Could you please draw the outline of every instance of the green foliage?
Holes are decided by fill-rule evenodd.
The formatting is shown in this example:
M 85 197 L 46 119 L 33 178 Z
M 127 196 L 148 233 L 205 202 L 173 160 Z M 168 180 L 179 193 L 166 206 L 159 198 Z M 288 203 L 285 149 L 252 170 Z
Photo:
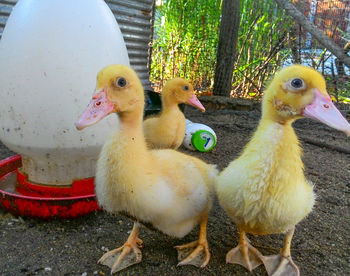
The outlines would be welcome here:
M 263 85 L 268 77 L 273 74 L 276 70 L 289 55 L 290 51 L 286 47 L 288 44 L 289 36 L 288 34 L 292 25 L 293 25 L 290 19 L 284 15 L 284 12 L 279 9 L 274 1 L 261 1 L 241 0 L 241 19 L 239 31 L 238 48 L 237 60 L 234 66 L 233 85 L 233 95 L 243 97 L 260 97 L 263 89 Z
M 332 96 L 333 100 L 337 102 L 341 102 L 350 104 L 350 83 L 349 78 L 350 77 L 346 76 L 341 77 L 337 76 L 330 75 L 325 77 L 327 85 L 327 92 Z
M 161 87 L 165 80 L 178 76 L 188 79 L 200 90 L 207 91 L 212 89 L 216 65 L 216 53 L 218 42 L 222 0 L 163 0 L 158 3 L 156 10 L 151 70 L 151 80 Z M 244 97 L 259 97 L 262 89 L 262 85 L 266 77 L 273 73 L 285 58 L 289 55 L 289 51 L 281 51 L 286 45 L 288 41 L 288 33 L 292 23 L 277 7 L 274 0 L 265 1 L 241 0 L 241 17 L 237 55 L 237 60 L 234 67 L 233 84 L 233 95 Z
M 219 19 L 221 12 L 221 0 L 206 1 L 200 0 L 181 0 L 177 1 L 173 0 L 164 0 L 156 7 L 155 23 L 154 27 L 155 33 L 153 44 L 153 48 L 151 70 L 151 81 L 158 83 L 162 86 L 164 81 L 172 77 L 180 76 L 190 80 L 196 85 L 200 85 L 209 86 L 208 82 L 213 80 L 215 71 L 216 53 L 216 49 L 218 41 L 218 33 Z

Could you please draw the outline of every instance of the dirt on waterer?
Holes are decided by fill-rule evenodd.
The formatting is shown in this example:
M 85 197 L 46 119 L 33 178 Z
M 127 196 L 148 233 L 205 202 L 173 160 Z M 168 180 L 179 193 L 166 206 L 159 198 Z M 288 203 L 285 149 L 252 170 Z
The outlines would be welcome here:
M 56 218 L 73 218 L 90 213 L 98 209 L 98 207 L 94 192 L 94 179 L 92 178 L 74 181 L 72 185 L 68 187 L 49 186 L 39 185 L 29 182 L 26 175 L 21 172 L 22 161 L 20 154 L 0 161 L 0 206 L 7 210 L 11 213 L 15 215 L 33 217 L 45 219 Z

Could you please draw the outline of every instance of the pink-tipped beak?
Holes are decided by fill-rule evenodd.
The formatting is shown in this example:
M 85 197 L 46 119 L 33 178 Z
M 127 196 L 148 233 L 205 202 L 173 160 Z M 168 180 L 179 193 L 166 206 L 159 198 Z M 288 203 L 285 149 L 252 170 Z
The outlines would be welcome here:
M 322 94 L 319 90 L 315 89 L 315 96 L 313 101 L 310 105 L 306 106 L 303 112 L 303 116 L 317 120 L 331 127 L 344 132 L 348 136 L 350 136 L 350 125 L 349 123 L 335 106 L 332 102 L 331 98 L 327 95 Z
M 199 109 L 203 112 L 205 112 L 205 108 L 202 104 L 198 99 L 196 95 L 194 93 L 192 96 L 186 103 Z
M 101 120 L 103 118 L 111 113 L 116 111 L 115 105 L 108 100 L 107 98 L 106 89 L 103 89 L 102 91 L 94 93 L 92 99 L 88 105 L 87 109 L 84 112 L 80 117 L 75 123 L 76 129 L 81 130 L 86 127 L 94 124 Z

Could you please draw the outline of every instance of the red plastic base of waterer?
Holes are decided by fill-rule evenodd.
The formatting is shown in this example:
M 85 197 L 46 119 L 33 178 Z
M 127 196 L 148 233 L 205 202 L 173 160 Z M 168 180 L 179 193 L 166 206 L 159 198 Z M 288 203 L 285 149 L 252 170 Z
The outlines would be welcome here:
M 55 218 L 73 218 L 85 215 L 99 209 L 94 192 L 94 179 L 92 178 L 74 181 L 71 187 L 60 187 L 40 185 L 29 182 L 26 175 L 22 173 L 19 169 L 22 165 L 20 154 L 0 161 L 0 206 L 15 215 L 33 217 L 46 219 Z

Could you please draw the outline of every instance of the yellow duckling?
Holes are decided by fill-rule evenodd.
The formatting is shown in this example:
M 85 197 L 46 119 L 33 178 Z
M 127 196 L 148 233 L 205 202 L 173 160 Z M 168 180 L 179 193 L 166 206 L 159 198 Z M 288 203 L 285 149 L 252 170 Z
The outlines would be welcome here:
M 124 245 L 117 249 L 112 250 L 103 255 L 99 262 L 110 267 L 112 273 L 116 272 L 141 261 L 141 253 L 140 249 L 142 241 L 138 238 L 139 234 L 140 222 L 151 224 L 155 228 L 168 235 L 181 238 L 191 231 L 196 225 L 200 224 L 200 231 L 198 241 L 176 247 L 179 253 L 180 265 L 190 264 L 203 267 L 209 262 L 210 256 L 206 235 L 208 213 L 212 205 L 213 187 L 217 172 L 216 168 L 196 158 L 170 149 L 158 150 L 149 150 L 146 145 L 142 127 L 144 103 L 144 95 L 143 88 L 135 72 L 129 67 L 122 65 L 110 65 L 101 70 L 98 74 L 96 91 L 87 109 L 76 123 L 76 128 L 81 129 L 97 122 L 109 114 L 116 112 L 120 119 L 120 127 L 108 138 L 103 147 L 98 160 L 95 181 L 97 198 L 100 205 L 107 211 L 113 213 L 123 212 L 135 219 L 133 229 Z
M 308 215 L 314 206 L 315 197 L 312 184 L 305 179 L 304 172 L 304 166 L 301 159 L 301 149 L 296 135 L 292 127 L 292 122 L 303 117 L 309 117 L 320 121 L 332 127 L 345 132 L 349 137 L 350 133 L 350 125 L 333 104 L 326 90 L 325 81 L 321 74 L 311 68 L 299 65 L 294 65 L 281 70 L 272 80 L 265 92 L 262 107 L 262 117 L 259 125 L 255 133 L 239 157 L 228 165 L 220 174 L 217 179 L 216 188 L 220 204 L 236 224 L 240 233 L 240 241 L 238 246 L 227 253 L 226 262 L 243 265 L 250 271 L 263 262 L 269 275 L 299 275 L 299 270 L 292 260 L 290 250 L 291 242 L 295 225 Z M 286 233 L 284 245 L 280 255 L 270 256 L 264 256 L 255 248 L 251 245 L 245 234 L 264 235 L 278 233 Z
M 148 118 L 144 122 L 144 132 L 147 144 L 152 148 L 169 148 L 176 149 L 180 147 L 183 141 L 186 127 L 185 117 L 179 108 L 177 104 L 185 103 L 193 106 L 203 111 L 204 113 L 205 109 L 194 93 L 193 86 L 187 81 L 181 78 L 176 78 L 168 81 L 165 85 L 161 94 L 162 104 L 162 110 L 160 115 Z

